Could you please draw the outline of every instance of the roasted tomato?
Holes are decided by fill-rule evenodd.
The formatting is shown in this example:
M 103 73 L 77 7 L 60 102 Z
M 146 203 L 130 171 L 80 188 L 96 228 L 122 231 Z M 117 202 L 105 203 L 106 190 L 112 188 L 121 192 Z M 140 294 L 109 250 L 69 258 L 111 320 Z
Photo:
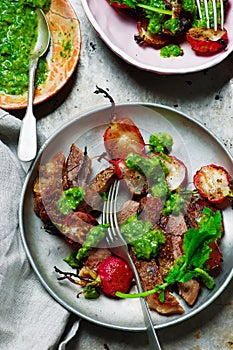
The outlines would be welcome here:
M 127 118 L 122 118 L 112 122 L 106 130 L 104 134 L 104 142 L 105 148 L 108 153 L 113 159 L 124 158 L 131 152 L 136 153 L 142 153 L 144 149 L 145 145 L 143 138 L 138 128 L 131 119 Z
M 186 38 L 192 47 L 192 49 L 196 52 L 200 54 L 213 54 L 226 48 L 227 47 L 228 39 L 227 31 L 224 29 L 225 30 L 220 30 L 220 29 L 216 31 L 212 28 L 210 29 L 194 27 L 188 30 L 186 34 Z
M 211 165 L 204 166 L 199 170 L 195 174 L 193 179 L 194 185 L 202 197 L 207 199 L 210 203 L 218 204 L 222 203 L 227 197 L 233 197 L 233 190 L 232 192 L 230 177 L 227 171 L 223 167 L 213 164 L 209 164 Z

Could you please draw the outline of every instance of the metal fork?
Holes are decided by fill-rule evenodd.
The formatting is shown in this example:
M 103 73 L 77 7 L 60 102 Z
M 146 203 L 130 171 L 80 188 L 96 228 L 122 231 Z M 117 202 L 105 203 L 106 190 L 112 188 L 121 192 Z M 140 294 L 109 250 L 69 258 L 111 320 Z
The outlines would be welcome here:
M 109 223 L 110 225 L 106 239 L 108 245 L 113 254 L 120 257 L 126 261 L 131 267 L 134 274 L 135 279 L 139 293 L 143 292 L 143 290 L 139 276 L 137 270 L 129 253 L 127 244 L 124 238 L 121 233 L 118 225 L 116 212 L 117 199 L 119 188 L 119 181 L 115 181 L 113 185 L 111 186 L 109 191 L 108 198 L 104 205 L 103 210 L 102 223 Z M 157 335 L 154 328 L 149 309 L 148 305 L 145 299 L 141 297 L 140 299 L 145 323 L 147 331 L 150 348 L 152 350 L 162 350 Z
M 217 31 L 218 27 L 218 19 L 217 6 L 217 2 L 221 3 L 220 4 L 220 27 L 223 31 L 224 25 L 224 5 L 223 1 L 225 0 L 210 0 L 212 4 L 213 17 L 214 25 L 214 30 Z M 209 27 L 211 26 L 210 19 L 208 3 L 210 1 L 206 0 L 196 0 L 197 7 L 198 9 L 198 13 L 201 20 L 203 19 L 203 14 L 201 10 L 202 5 L 203 6 L 206 20 L 207 28 L 211 28 Z

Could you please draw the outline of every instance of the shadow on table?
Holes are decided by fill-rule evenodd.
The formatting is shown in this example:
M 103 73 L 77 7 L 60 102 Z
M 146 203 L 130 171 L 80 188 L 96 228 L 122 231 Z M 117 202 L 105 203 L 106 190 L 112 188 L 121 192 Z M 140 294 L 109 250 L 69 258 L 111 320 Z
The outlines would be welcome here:
M 190 103 L 194 101 L 202 101 L 204 97 L 217 99 L 221 97 L 221 90 L 233 77 L 233 53 L 228 56 L 224 61 L 211 68 L 195 73 L 172 75 L 158 74 L 140 70 L 126 63 L 118 57 L 108 52 L 112 59 L 111 63 L 116 72 L 121 70 L 122 74 L 127 75 L 128 86 L 134 86 L 136 91 L 140 97 L 142 102 L 154 99 L 150 102 L 161 103 L 166 103 L 168 100 L 172 102 L 179 101 L 179 105 L 183 103 Z M 125 85 L 121 87 L 125 90 Z M 178 105 L 174 105 L 174 107 L 178 107 Z M 114 91 L 111 92 L 114 96 Z M 130 90 L 128 94 L 130 97 Z

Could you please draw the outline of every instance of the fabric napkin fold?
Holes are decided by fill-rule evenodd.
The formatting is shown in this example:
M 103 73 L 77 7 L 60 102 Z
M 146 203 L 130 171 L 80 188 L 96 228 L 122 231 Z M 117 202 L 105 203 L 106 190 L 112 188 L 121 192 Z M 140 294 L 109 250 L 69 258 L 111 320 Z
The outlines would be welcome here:
M 21 240 L 18 222 L 18 210 L 21 192 L 28 164 L 22 164 L 18 159 L 16 154 L 18 138 L 21 121 L 11 115 L 0 109 L 0 220 L 0 350 L 53 350 L 55 349 L 64 350 L 68 341 L 77 331 L 79 324 L 79 318 L 75 320 L 67 331 L 67 325 L 70 315 L 70 313 L 54 300 L 44 288 L 33 271 L 27 259 Z M 40 145 L 44 140 L 43 135 L 38 135 Z

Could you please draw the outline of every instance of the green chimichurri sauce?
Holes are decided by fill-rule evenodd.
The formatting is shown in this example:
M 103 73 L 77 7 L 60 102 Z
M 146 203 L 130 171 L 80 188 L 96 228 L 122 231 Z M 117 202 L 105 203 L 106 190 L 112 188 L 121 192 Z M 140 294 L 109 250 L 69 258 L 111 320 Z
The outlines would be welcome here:
M 74 188 L 70 188 L 63 192 L 62 195 L 58 201 L 58 209 L 63 215 L 67 215 L 74 210 L 75 210 L 79 203 L 83 201 L 85 196 L 85 190 L 81 187 L 72 187 Z
M 152 225 L 150 222 L 146 221 L 139 220 L 136 214 L 127 220 L 121 227 L 121 232 L 125 237 L 127 241 L 130 245 L 134 247 L 134 251 L 137 257 L 148 260 L 152 258 L 157 256 L 158 252 L 161 247 L 165 242 L 165 237 L 164 233 L 160 230 L 154 230 Z
M 51 0 L 0 0 L 0 14 L 1 12 L 0 23 L 0 91 L 7 94 L 18 95 L 25 93 L 27 91 L 29 78 L 28 75 L 30 54 L 34 47 L 37 39 L 37 35 L 38 19 L 35 11 L 35 7 L 43 8 L 47 12 L 50 6 Z M 36 85 L 45 81 L 47 70 L 47 66 L 45 62 L 39 63 L 39 67 L 36 79 Z
M 183 51 L 181 47 L 177 44 L 172 44 L 174 45 L 170 45 L 164 46 L 164 47 L 160 49 L 160 56 L 165 58 L 176 57 L 183 55 Z

